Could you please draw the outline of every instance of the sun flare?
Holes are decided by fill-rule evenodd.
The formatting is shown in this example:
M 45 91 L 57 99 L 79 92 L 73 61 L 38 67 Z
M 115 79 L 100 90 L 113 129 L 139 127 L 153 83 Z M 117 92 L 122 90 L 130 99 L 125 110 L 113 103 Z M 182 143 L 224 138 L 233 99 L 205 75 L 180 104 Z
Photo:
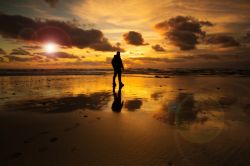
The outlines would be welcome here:
M 57 45 L 55 43 L 49 42 L 51 43 L 46 43 L 44 46 L 44 50 L 48 53 L 53 53 L 57 51 Z

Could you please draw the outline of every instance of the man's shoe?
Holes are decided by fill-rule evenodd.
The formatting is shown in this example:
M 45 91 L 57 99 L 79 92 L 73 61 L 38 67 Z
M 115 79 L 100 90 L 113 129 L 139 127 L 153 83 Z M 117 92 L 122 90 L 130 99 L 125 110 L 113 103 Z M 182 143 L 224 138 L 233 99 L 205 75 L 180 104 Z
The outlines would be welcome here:
M 119 86 L 122 87 L 125 85 L 122 83 L 120 83 Z

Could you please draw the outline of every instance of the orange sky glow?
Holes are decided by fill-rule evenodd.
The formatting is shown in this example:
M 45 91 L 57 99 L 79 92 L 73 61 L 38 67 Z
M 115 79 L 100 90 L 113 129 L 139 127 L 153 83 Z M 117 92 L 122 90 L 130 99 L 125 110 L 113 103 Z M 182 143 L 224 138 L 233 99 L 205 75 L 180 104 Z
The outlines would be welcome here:
M 56 0 L 40 0 L 36 2 L 29 0 L 20 1 L 14 0 L 0 2 L 0 19 L 1 23 L 0 32 L 0 68 L 111 68 L 110 61 L 116 51 L 121 51 L 121 55 L 126 68 L 156 68 L 163 69 L 167 68 L 210 67 L 249 67 L 250 61 L 249 53 L 250 43 L 250 17 L 249 13 L 250 7 L 250 2 L 247 0 L 223 0 L 217 1 L 213 0 L 209 1 L 187 0 L 166 0 L 162 1 L 144 0 L 74 0 L 70 1 Z

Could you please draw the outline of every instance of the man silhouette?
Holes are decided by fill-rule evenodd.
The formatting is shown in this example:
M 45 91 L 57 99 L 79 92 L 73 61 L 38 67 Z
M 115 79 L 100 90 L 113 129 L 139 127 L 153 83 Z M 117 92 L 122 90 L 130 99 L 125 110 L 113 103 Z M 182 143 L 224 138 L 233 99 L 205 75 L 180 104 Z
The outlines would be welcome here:
M 124 68 L 121 57 L 120 56 L 120 52 L 118 51 L 114 56 L 112 60 L 112 64 L 114 71 L 113 82 L 113 86 L 116 86 L 115 80 L 118 73 L 119 86 L 121 87 L 125 86 L 124 85 L 121 80 L 121 74 L 123 69 L 124 71 Z
M 112 108 L 111 106 L 113 112 L 117 112 L 117 113 L 121 112 L 123 105 L 124 101 L 123 103 L 121 96 L 121 91 L 122 87 L 119 87 L 118 93 L 115 92 L 115 87 L 113 87 L 113 95 L 114 99 L 112 104 Z

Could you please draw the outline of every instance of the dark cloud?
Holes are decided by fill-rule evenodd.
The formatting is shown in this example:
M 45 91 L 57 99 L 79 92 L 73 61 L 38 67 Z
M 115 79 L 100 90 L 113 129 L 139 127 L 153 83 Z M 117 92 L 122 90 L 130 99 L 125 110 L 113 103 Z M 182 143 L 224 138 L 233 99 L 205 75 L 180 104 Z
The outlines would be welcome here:
M 111 45 L 108 40 L 100 30 L 94 29 L 87 29 L 89 30 L 82 29 L 73 23 L 53 20 L 49 20 L 33 19 L 26 17 L 18 15 L 8 15 L 2 13 L 0 16 L 0 22 L 5 24 L 1 24 L 0 29 L 0 35 L 4 38 L 18 39 L 21 40 L 37 42 L 45 42 L 52 41 L 59 44 L 63 46 L 70 47 L 74 46 L 80 48 L 90 48 L 94 49 L 98 51 L 125 51 L 119 47 Z
M 7 58 L 9 62 L 27 62 L 34 61 L 38 61 L 42 60 L 42 57 L 40 56 L 24 57 L 21 57 L 13 55 L 6 55 L 5 57 Z
M 75 55 L 64 52 L 55 52 L 57 53 L 47 54 L 45 55 L 48 56 L 56 58 L 60 58 L 75 59 L 79 59 L 79 57 Z
M 27 45 L 23 46 L 24 49 L 29 50 L 33 50 L 42 49 L 42 47 L 37 45 Z
M 4 56 L 7 58 L 9 62 L 24 62 L 31 61 L 31 58 L 28 58 L 18 57 L 10 55 L 9 55 Z
M 249 66 L 249 49 L 247 46 L 244 51 L 243 47 L 240 47 L 240 50 L 233 50 L 231 49 L 228 51 L 217 53 L 219 52 L 209 53 L 200 53 L 202 54 L 197 53 L 192 55 L 180 55 L 172 58 L 162 57 L 144 57 L 128 58 L 124 61 L 128 66 L 140 68 L 155 68 L 159 66 L 160 68 L 164 68 L 166 65 L 170 66 L 174 68 L 183 68 L 184 65 L 186 69 L 187 68 L 191 68 L 195 67 L 199 68 L 222 67 L 229 68 L 233 66 L 236 68 L 247 67 Z
M 213 26 L 213 24 L 211 22 L 207 21 L 199 21 L 200 25 L 205 26 Z
M 72 62 L 63 62 L 51 64 L 50 65 L 54 66 L 58 65 L 71 66 L 75 66 L 90 67 L 90 68 L 93 67 L 91 68 L 95 67 L 93 68 L 104 67 L 110 67 L 110 62 L 102 61 L 93 61 L 85 60 L 77 59 L 76 61 Z
M 136 61 L 140 61 L 144 63 L 170 63 L 187 62 L 193 62 L 195 60 L 213 60 L 228 59 L 232 59 L 233 57 L 233 55 L 226 55 L 208 54 L 198 54 L 194 55 L 184 55 L 173 58 L 156 58 L 146 57 L 130 58 L 126 60 L 134 62 Z
M 4 58 L 0 56 L 0 62 L 4 62 Z
M 199 54 L 195 56 L 194 57 L 194 58 L 198 58 L 206 60 L 219 60 L 220 58 L 220 56 L 219 55 L 211 54 Z
M 164 56 L 165 57 L 132 57 L 125 59 L 124 58 L 124 62 L 128 67 L 143 68 L 166 68 L 166 65 L 171 67 L 169 68 L 195 68 L 232 68 L 232 66 L 235 68 L 249 68 L 249 55 L 250 51 L 248 46 L 244 45 L 240 46 L 242 47 L 237 47 L 220 51 L 212 51 L 204 49 L 204 50 L 192 52 L 193 53 L 187 54 L 177 55 L 174 57 L 169 58 Z
M 35 55 L 32 57 L 32 61 L 42 61 L 43 58 L 41 56 Z
M 144 42 L 144 40 L 141 33 L 133 31 L 130 31 L 124 34 L 123 35 L 124 40 L 129 44 L 134 45 L 138 45 L 136 46 L 141 45 L 146 45 Z
M 130 100 L 126 101 L 125 105 L 125 109 L 126 108 L 130 111 L 134 111 L 138 109 L 140 109 L 140 108 L 142 105 L 142 101 L 139 99 L 132 99 L 134 100 Z
M 218 55 L 216 54 L 197 54 L 195 55 L 190 55 L 180 56 L 176 57 L 179 59 L 188 60 L 200 60 L 198 59 L 203 60 L 218 60 L 222 58 Z
M 74 59 L 79 61 L 81 58 L 75 55 L 69 53 L 63 52 L 48 53 L 44 52 L 40 52 L 36 53 L 32 56 L 40 56 L 45 58 L 47 62 L 48 61 L 52 61 L 50 60 L 57 61 L 60 59 Z M 42 62 L 44 61 L 39 61 Z
M 21 48 L 16 48 L 18 49 L 13 49 L 11 53 L 9 54 L 12 55 L 31 55 L 30 52 L 27 51 Z
M 136 58 L 130 58 L 126 60 L 136 61 L 134 60 L 142 61 L 150 63 L 157 62 L 166 63 L 177 62 L 181 62 L 185 61 L 184 59 L 180 58 L 173 59 L 165 58 L 158 58 L 144 57 L 140 57 Z
M 245 36 L 243 37 L 243 41 L 249 43 L 250 43 L 250 32 L 247 32 Z
M 6 55 L 6 53 L 1 47 L 0 50 L 0 55 Z
M 118 46 L 113 46 L 109 43 L 107 39 L 104 39 L 102 43 L 96 43 L 92 45 L 92 48 L 99 51 L 118 51 L 123 52 L 126 51 Z
M 60 0 L 43 0 L 50 5 L 50 7 L 54 8 L 58 2 Z
M 205 40 L 206 43 L 209 44 L 218 45 L 222 47 L 236 47 L 240 46 L 240 43 L 237 41 L 236 41 L 234 37 L 226 35 L 214 34 L 216 35 L 208 35 Z
M 154 45 L 153 44 L 152 49 L 153 49 L 158 52 L 165 52 L 166 51 L 165 48 L 164 48 L 158 44 Z
M 80 62 L 66 63 L 66 65 L 72 65 L 87 66 L 99 66 L 107 63 L 103 62 L 104 61 L 82 61 Z
M 155 25 L 155 28 L 161 31 L 165 38 L 165 39 L 170 40 L 171 43 L 178 47 L 182 50 L 190 50 L 195 49 L 197 44 L 199 43 L 199 39 L 205 36 L 205 31 L 201 30 L 203 26 L 212 26 L 214 25 L 210 22 L 206 21 L 200 21 L 190 16 L 176 16 L 178 17 L 169 18 L 171 19 L 159 23 Z

